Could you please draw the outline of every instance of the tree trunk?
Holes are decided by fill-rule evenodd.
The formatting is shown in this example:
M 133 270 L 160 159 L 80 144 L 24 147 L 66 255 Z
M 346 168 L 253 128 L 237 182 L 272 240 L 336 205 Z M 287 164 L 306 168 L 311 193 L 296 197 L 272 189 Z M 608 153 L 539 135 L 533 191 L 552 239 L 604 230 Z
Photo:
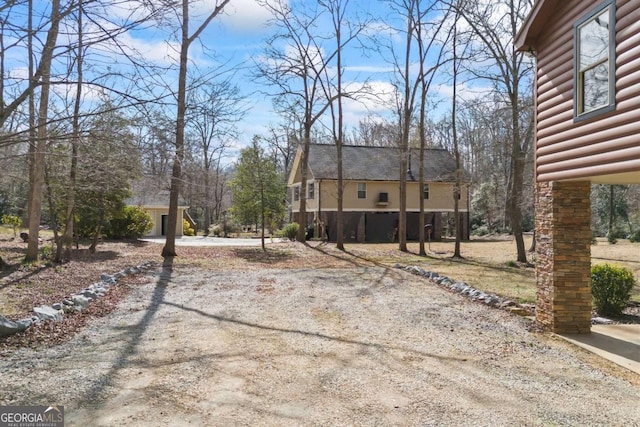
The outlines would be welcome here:
M 526 251 L 524 241 L 522 225 L 521 200 L 522 200 L 521 191 L 523 187 L 523 179 L 525 162 L 524 157 L 520 151 L 520 145 L 515 142 L 512 160 L 513 175 L 513 184 L 508 196 L 508 204 L 510 216 L 510 220 L 513 234 L 516 242 L 517 254 L 517 262 L 527 263 Z
M 182 9 L 180 59 L 177 104 L 176 133 L 175 149 L 176 149 L 171 178 L 169 209 L 168 213 L 166 241 L 161 254 L 164 257 L 173 257 L 177 255 L 175 249 L 176 229 L 182 218 L 178 218 L 178 204 L 181 186 L 182 170 L 182 163 L 184 159 L 184 134 L 185 128 L 186 94 L 188 63 L 188 51 L 193 40 L 197 39 L 214 17 L 218 15 L 230 0 L 221 1 L 193 34 L 189 37 L 189 0 L 181 0 Z
M 404 97 L 401 117 L 400 158 L 399 209 L 398 228 L 398 234 L 399 250 L 403 252 L 408 252 L 406 239 L 407 231 L 407 173 L 410 166 L 407 159 L 409 148 L 409 136 L 412 112 L 411 95 L 409 76 L 410 68 L 412 64 L 411 55 L 411 42 L 414 36 L 413 16 L 414 0 L 412 0 L 410 6 L 407 22 L 406 46 L 404 68 Z
M 96 229 L 93 236 L 91 246 L 90 244 L 89 251 L 91 253 L 95 253 L 101 232 L 102 228 L 102 224 L 99 224 Z
M 178 204 L 181 184 L 182 172 L 182 164 L 184 156 L 184 137 L 186 102 L 186 86 L 188 59 L 188 51 L 190 42 L 188 34 L 189 28 L 189 2 L 186 0 L 182 0 L 181 46 L 177 104 L 176 135 L 175 146 L 176 150 L 173 165 L 171 179 L 169 207 L 167 220 L 166 241 L 161 254 L 164 257 L 170 257 L 177 256 L 175 248 L 176 230 L 178 223 Z
M 82 92 L 83 68 L 83 39 L 82 16 L 83 12 L 82 3 L 83 0 L 79 0 L 78 7 L 78 51 L 76 56 L 77 76 L 76 92 L 72 127 L 71 148 L 71 163 L 70 167 L 67 200 L 67 207 L 64 232 L 56 253 L 56 262 L 69 261 L 71 257 L 71 248 L 73 243 L 75 200 L 75 194 L 78 158 L 78 149 L 80 142 L 80 130 L 79 121 L 80 107 Z
M 453 193 L 455 230 L 455 242 L 453 258 L 461 258 L 460 248 L 461 234 L 461 224 L 459 212 L 459 201 L 461 196 L 460 177 L 461 166 L 460 163 L 460 153 L 458 141 L 456 116 L 457 108 L 457 88 L 458 66 L 456 63 L 457 59 L 457 28 L 458 14 L 456 14 L 453 31 L 453 57 L 452 108 L 451 119 L 455 161 L 456 165 L 454 189 Z
M 338 5 L 338 20 L 334 25 L 336 26 L 337 62 L 337 86 L 338 96 L 337 100 L 338 104 L 338 115 L 337 136 L 336 140 L 337 152 L 338 185 L 337 228 L 338 232 L 336 246 L 340 250 L 344 250 L 343 232 L 344 228 L 343 206 L 344 194 L 343 169 L 343 116 L 342 93 L 342 72 L 343 74 L 342 64 L 341 27 L 342 17 L 340 13 L 339 4 Z
M 60 20 L 60 0 L 51 0 L 51 26 L 48 32 L 46 42 L 43 49 L 40 67 L 42 75 L 41 96 L 38 116 L 37 139 L 33 161 L 33 179 L 29 196 L 28 210 L 29 214 L 29 239 L 25 261 L 30 262 L 38 260 L 39 238 L 39 231 L 43 193 L 45 155 L 47 136 L 47 127 L 48 105 L 50 90 L 50 73 L 53 54 L 57 39 Z
M 614 185 L 610 185 L 609 204 L 609 215 L 608 232 L 608 236 L 611 237 L 614 229 L 615 213 L 615 204 L 614 199 L 615 193 L 615 189 Z
M 306 210 L 308 167 L 311 133 L 311 121 L 310 114 L 309 112 L 305 118 L 304 131 L 304 142 L 301 169 L 301 185 L 299 197 L 300 206 L 299 211 L 299 227 L 297 235 L 297 242 L 306 242 L 306 234 L 307 222 L 306 218 L 307 214 Z

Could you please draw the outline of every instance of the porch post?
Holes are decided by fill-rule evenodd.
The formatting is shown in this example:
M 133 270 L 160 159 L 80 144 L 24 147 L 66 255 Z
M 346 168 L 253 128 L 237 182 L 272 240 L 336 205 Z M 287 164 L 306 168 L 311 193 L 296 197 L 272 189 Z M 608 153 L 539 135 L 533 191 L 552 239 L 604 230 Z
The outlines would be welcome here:
M 590 333 L 592 300 L 590 285 L 590 256 L 591 234 L 590 182 L 544 182 L 536 184 L 536 274 L 537 288 L 536 319 L 544 328 L 557 333 Z

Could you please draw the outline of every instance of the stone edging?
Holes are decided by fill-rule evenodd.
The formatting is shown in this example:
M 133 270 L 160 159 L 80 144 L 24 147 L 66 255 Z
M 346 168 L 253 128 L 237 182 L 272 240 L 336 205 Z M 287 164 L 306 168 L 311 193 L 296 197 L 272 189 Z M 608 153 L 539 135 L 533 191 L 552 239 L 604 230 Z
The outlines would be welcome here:
M 417 266 L 403 266 L 395 263 L 394 268 L 402 269 L 417 275 L 424 277 L 432 282 L 457 293 L 467 296 L 471 300 L 480 302 L 492 307 L 497 308 L 506 309 L 512 313 L 524 316 L 535 316 L 535 304 L 519 304 L 494 294 L 488 294 L 472 287 L 465 282 L 461 281 L 454 281 L 447 277 L 434 272 L 425 270 Z M 601 325 L 616 324 L 614 320 L 595 315 L 591 319 L 591 323 L 595 325 Z
M 509 312 L 523 316 L 530 316 L 535 315 L 535 305 L 531 304 L 519 304 L 511 300 L 503 298 L 495 294 L 489 294 L 479 290 L 462 281 L 456 281 L 432 271 L 428 271 L 416 266 L 405 266 L 395 263 L 394 267 L 423 277 L 436 284 L 459 294 L 467 296 L 469 300 L 480 302 L 491 307 L 508 310 Z
M 111 287 L 117 285 L 117 280 L 126 276 L 140 273 L 152 268 L 154 262 L 148 261 L 139 265 L 127 268 L 121 271 L 111 275 L 104 273 L 100 275 L 100 281 L 92 284 L 75 294 L 59 302 L 50 305 L 44 305 L 33 308 L 34 315 L 14 322 L 0 315 L 0 337 L 8 336 L 27 329 L 33 325 L 43 321 L 61 321 L 64 314 L 72 312 L 79 312 L 87 308 L 91 302 L 101 297 L 107 293 Z

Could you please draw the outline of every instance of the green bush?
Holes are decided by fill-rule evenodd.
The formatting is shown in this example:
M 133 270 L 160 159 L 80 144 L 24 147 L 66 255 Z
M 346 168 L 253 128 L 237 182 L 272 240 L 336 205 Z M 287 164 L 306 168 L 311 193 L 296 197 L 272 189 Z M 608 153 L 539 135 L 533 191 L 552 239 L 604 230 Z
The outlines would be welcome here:
M 295 241 L 299 228 L 299 224 L 294 222 L 286 225 L 283 229 L 283 236 L 287 238 L 291 241 Z
M 14 235 L 14 239 L 17 235 L 17 230 L 21 225 L 22 221 L 21 221 L 20 217 L 13 215 L 2 215 L 1 219 L 3 224 L 5 224 L 9 226 L 13 229 Z
M 620 315 L 630 299 L 630 294 L 635 282 L 633 274 L 629 269 L 608 264 L 602 265 L 594 265 L 591 269 L 591 289 L 595 307 L 597 312 L 602 315 Z
M 120 214 L 111 220 L 106 228 L 105 233 L 107 237 L 113 239 L 138 238 L 147 234 L 153 228 L 153 222 L 151 216 L 142 208 L 134 206 L 125 206 Z
M 470 233 L 475 236 L 484 236 L 489 234 L 489 230 L 487 226 L 485 225 L 481 225 L 471 230 L 473 231 Z
M 184 236 L 195 236 L 195 232 L 193 228 L 191 226 L 189 222 L 185 219 L 183 219 L 183 232 Z

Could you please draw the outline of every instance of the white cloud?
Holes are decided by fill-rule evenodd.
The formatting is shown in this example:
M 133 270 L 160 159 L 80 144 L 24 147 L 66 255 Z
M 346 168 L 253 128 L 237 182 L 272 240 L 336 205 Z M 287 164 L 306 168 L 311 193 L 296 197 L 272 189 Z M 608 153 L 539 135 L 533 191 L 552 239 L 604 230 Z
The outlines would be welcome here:
M 272 17 L 269 11 L 265 8 L 258 4 L 256 0 L 231 0 L 225 7 L 220 17 L 221 21 L 226 27 L 232 31 L 240 33 L 257 33 L 262 31 L 267 28 L 269 21 Z
M 29 74 L 28 69 L 27 67 L 16 67 L 11 69 L 10 69 L 8 73 L 8 77 L 12 79 L 18 79 L 22 80 L 23 79 L 25 80 L 29 78 Z
M 389 65 L 356 65 L 354 66 L 348 66 L 344 67 L 344 72 L 361 72 L 374 74 L 375 73 L 389 73 L 394 71 L 393 67 Z

